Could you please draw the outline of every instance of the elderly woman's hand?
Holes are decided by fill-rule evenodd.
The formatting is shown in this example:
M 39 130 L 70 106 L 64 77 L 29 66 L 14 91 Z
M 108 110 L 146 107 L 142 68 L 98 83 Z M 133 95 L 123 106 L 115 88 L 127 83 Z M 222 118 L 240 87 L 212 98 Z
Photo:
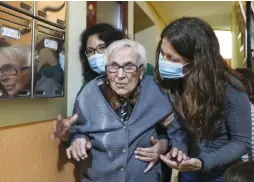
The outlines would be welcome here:
M 160 159 L 170 168 L 176 169 L 177 170 L 181 172 L 185 172 L 196 171 L 200 170 L 202 167 L 202 163 L 199 159 L 195 158 L 189 158 L 185 159 L 185 158 L 181 161 L 179 162 L 172 157 L 172 152 L 171 154 L 170 152 L 165 155 L 160 155 Z
M 51 137 L 53 139 L 59 138 L 63 141 L 68 141 L 69 139 L 69 131 L 73 123 L 77 121 L 78 117 L 78 115 L 76 114 L 74 115 L 66 118 L 62 118 L 61 115 L 58 115 L 56 120 L 53 121 L 53 133 Z
M 72 143 L 70 147 L 66 149 L 66 154 L 69 160 L 70 158 L 71 160 L 71 155 L 75 160 L 80 161 L 80 159 L 84 159 L 83 160 L 87 158 L 88 157 L 87 152 L 88 151 L 92 148 L 92 144 L 91 143 L 87 138 L 83 137 L 79 138 L 76 138 Z
M 161 154 L 165 154 L 168 148 L 168 140 L 166 139 L 162 139 L 160 140 L 154 139 L 152 136 L 151 140 L 151 144 L 152 142 L 153 146 L 148 148 L 137 148 L 135 152 L 136 156 L 134 157 L 142 161 L 150 162 L 148 166 L 144 171 L 144 173 L 148 172 L 156 163 L 159 159 L 159 157 Z

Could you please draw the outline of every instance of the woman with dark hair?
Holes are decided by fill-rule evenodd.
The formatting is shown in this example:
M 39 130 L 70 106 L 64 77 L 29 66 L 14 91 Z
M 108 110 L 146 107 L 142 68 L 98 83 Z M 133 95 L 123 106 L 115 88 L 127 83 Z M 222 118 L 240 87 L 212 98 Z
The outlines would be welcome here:
M 183 121 L 182 125 L 188 136 L 188 155 L 189 159 L 178 162 L 173 159 L 171 152 L 160 156 L 162 160 L 170 167 L 179 170 L 179 182 L 214 182 L 223 181 L 223 174 L 228 167 L 240 161 L 242 156 L 248 152 L 250 148 L 251 134 L 251 117 L 249 100 L 247 95 L 235 72 L 227 66 L 220 53 L 218 40 L 211 26 L 205 22 L 197 18 L 187 17 L 183 17 L 172 22 L 163 30 L 157 50 L 157 63 L 155 69 L 155 78 L 160 87 L 166 90 L 170 99 L 173 103 L 176 115 Z M 168 130 L 173 129 L 170 126 Z
M 123 33 L 123 32 L 113 27 L 112 25 L 104 23 L 100 23 L 93 26 L 89 29 L 86 29 L 81 35 L 81 45 L 79 51 L 80 58 L 83 66 L 83 73 L 85 81 L 88 82 L 92 80 L 96 77 L 100 75 L 101 75 L 101 73 L 105 72 L 104 67 L 105 67 L 104 62 L 102 65 L 98 65 L 92 64 L 95 60 L 98 60 L 103 59 L 103 55 L 107 47 L 114 41 L 123 39 L 128 37 Z

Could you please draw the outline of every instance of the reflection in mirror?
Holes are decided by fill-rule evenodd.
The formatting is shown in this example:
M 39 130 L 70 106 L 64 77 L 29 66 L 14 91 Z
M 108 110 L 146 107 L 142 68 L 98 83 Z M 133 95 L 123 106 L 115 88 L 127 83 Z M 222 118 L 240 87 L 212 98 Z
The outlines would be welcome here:
M 0 95 L 1 98 L 24 97 L 31 97 L 31 89 L 32 71 L 31 58 L 32 32 L 32 18 L 30 17 L 2 6 L 0 6 L 0 69 L 0 82 L 1 86 L 0 88 L 1 92 Z
M 3 88 L 7 93 L 7 95 L 11 97 L 16 96 L 29 96 L 30 90 L 31 77 L 32 73 L 31 66 L 31 48 L 30 46 L 20 45 L 13 45 L 15 46 L 1 47 L 0 50 L 0 82 L 3 87 Z M 24 92 L 28 93 L 24 95 L 23 94 L 19 94 Z
M 36 22 L 35 41 L 35 52 L 34 67 L 35 71 L 34 80 L 34 97 L 59 97 L 63 96 L 64 92 L 64 67 L 65 61 L 64 36 L 64 32 L 60 30 L 49 25 L 43 23 L 39 21 Z M 62 92 L 56 92 L 60 90 Z

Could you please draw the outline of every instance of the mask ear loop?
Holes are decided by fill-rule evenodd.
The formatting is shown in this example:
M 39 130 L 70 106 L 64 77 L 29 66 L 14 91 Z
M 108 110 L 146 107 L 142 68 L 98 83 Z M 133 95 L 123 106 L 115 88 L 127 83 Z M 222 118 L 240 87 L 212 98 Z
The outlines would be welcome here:
M 194 68 L 190 69 L 187 73 L 183 75 L 183 77 L 189 74 L 193 69 Z M 183 67 L 189 64 L 190 62 L 191 64 L 190 60 L 189 62 L 183 65 Z

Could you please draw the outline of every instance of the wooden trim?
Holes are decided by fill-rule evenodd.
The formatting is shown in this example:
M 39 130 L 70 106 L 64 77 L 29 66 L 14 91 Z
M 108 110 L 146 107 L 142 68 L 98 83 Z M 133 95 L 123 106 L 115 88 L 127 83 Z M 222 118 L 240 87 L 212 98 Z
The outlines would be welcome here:
M 120 13 L 121 15 L 120 14 L 121 18 L 121 29 L 127 36 L 128 34 L 128 1 L 122 1 L 118 2 L 120 3 Z
M 87 11 L 86 24 L 86 28 L 89 28 L 97 23 L 97 1 L 87 1 Z

